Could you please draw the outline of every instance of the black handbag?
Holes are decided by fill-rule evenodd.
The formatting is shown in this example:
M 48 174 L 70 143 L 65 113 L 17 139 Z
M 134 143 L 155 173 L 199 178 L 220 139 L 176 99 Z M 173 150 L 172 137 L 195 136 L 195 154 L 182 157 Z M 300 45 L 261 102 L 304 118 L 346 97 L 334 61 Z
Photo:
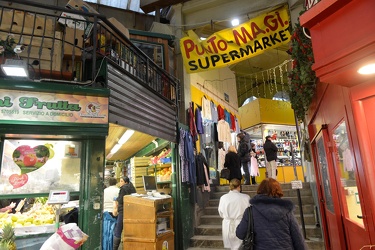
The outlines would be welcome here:
M 253 250 L 254 246 L 254 234 L 253 230 L 254 228 L 254 224 L 252 212 L 252 208 L 251 204 L 248 208 L 248 213 L 249 217 L 248 224 L 248 228 L 246 236 L 243 241 L 239 248 L 239 250 Z
M 223 168 L 220 173 L 220 178 L 223 178 L 227 180 L 230 180 L 230 170 L 227 168 Z

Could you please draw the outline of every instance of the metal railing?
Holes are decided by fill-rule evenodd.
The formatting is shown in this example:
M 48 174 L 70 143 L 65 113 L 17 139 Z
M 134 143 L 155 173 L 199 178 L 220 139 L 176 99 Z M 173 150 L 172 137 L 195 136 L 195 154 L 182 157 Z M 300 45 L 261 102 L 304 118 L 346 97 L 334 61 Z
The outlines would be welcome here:
M 29 1 L 15 0 L 10 5 L 8 1 L 0 1 L 0 43 L 5 51 L 0 50 L 0 60 L 3 61 L 7 58 L 20 59 L 27 62 L 29 69 L 29 77 L 34 80 L 47 80 L 63 81 L 73 84 L 80 84 L 106 87 L 106 63 L 116 64 L 118 69 L 152 90 L 157 94 L 170 101 L 175 102 L 177 98 L 177 89 L 180 81 L 161 68 L 126 37 L 119 28 L 115 26 L 103 15 Z

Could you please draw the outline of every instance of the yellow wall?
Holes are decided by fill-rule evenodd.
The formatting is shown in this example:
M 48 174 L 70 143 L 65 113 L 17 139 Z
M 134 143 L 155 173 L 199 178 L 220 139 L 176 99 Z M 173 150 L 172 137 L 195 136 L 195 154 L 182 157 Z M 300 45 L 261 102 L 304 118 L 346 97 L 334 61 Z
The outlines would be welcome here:
M 289 183 L 294 180 L 295 180 L 293 166 L 278 166 L 277 169 L 278 170 L 277 181 L 281 183 Z M 260 176 L 256 176 L 256 181 L 258 184 L 267 177 L 265 176 L 266 168 L 259 168 L 259 170 Z M 304 178 L 302 168 L 301 166 L 296 166 L 297 173 L 298 179 L 304 182 Z M 220 180 L 220 184 L 223 185 L 229 184 L 229 181 L 226 180 L 221 178 Z
M 259 98 L 239 108 L 239 117 L 241 121 L 241 128 L 245 129 L 261 123 L 270 124 L 291 125 L 295 125 L 294 113 L 289 102 L 279 101 L 268 99 Z

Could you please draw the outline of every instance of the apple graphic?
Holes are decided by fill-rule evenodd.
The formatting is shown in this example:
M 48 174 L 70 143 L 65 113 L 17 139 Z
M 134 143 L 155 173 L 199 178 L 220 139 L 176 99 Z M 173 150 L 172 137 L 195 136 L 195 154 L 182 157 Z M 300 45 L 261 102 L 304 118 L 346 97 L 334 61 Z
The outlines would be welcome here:
M 25 155 L 23 159 L 23 164 L 24 162 L 25 167 L 31 167 L 35 165 L 37 161 L 37 158 L 35 154 L 27 154 L 29 155 Z

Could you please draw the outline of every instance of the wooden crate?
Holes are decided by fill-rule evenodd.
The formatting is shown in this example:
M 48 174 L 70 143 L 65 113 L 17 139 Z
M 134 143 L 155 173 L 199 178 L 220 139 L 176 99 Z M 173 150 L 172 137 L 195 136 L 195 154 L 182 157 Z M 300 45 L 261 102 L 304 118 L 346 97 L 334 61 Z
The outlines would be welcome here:
M 143 181 L 142 177 L 134 177 L 132 176 L 131 175 L 130 180 L 133 184 L 136 189 L 141 189 L 139 188 L 143 189 Z M 137 191 L 138 193 L 138 190 Z
M 126 238 L 126 236 L 123 240 L 123 249 L 126 250 L 130 249 L 145 250 L 162 250 L 162 249 L 174 250 L 174 234 L 172 231 L 171 233 L 167 233 L 159 237 L 158 237 L 153 241 L 148 241 L 140 239 L 136 239 Z M 163 244 L 166 245 L 164 249 Z
M 150 163 L 151 157 L 135 157 L 131 158 L 130 162 L 132 167 L 144 166 L 148 166 Z
M 130 172 L 131 176 L 138 177 L 145 175 L 149 175 L 150 174 L 150 171 L 148 174 L 148 167 L 138 166 L 140 167 L 132 167 L 130 168 Z M 152 174 L 153 171 L 151 171 Z
M 132 196 L 124 196 L 124 218 L 123 222 L 124 226 L 123 235 L 123 243 L 124 249 L 151 249 L 158 250 L 163 249 L 163 244 L 168 244 L 168 249 L 174 249 L 173 213 L 173 198 L 156 199 L 148 198 L 143 198 Z M 158 221 L 160 224 L 162 220 L 167 220 L 166 228 L 163 226 L 164 231 L 158 235 Z

